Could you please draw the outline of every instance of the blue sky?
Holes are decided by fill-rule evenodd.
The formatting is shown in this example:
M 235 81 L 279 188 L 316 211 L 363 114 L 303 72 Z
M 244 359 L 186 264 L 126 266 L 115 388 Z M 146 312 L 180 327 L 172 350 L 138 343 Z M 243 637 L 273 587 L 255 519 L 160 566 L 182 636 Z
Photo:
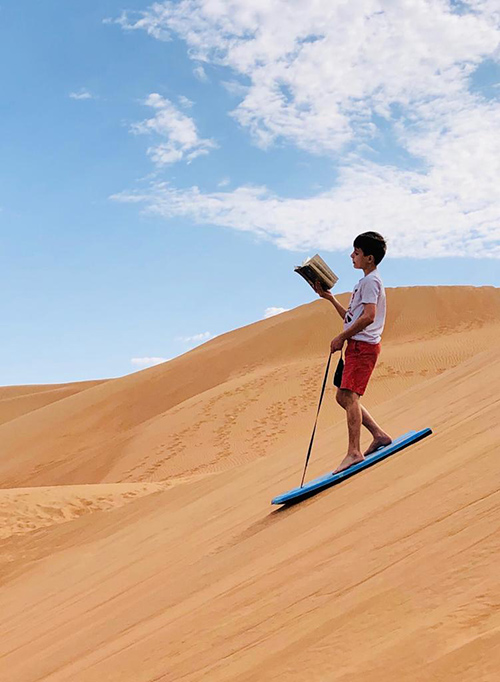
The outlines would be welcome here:
M 348 256 L 354 235 L 375 228 L 388 237 L 391 251 L 380 268 L 387 286 L 454 284 L 500 286 L 500 135 L 500 18 L 493 1 L 450 3 L 439 0 L 395 3 L 360 0 L 356 7 L 327 0 L 317 2 L 234 0 L 218 3 L 203 0 L 157 3 L 103 1 L 30 3 L 1 1 L 0 73 L 2 82 L 0 187 L 2 358 L 0 385 L 61 382 L 119 376 L 185 352 L 206 339 L 316 298 L 292 267 L 318 251 L 339 275 L 338 291 L 350 290 L 360 274 L 352 270 Z

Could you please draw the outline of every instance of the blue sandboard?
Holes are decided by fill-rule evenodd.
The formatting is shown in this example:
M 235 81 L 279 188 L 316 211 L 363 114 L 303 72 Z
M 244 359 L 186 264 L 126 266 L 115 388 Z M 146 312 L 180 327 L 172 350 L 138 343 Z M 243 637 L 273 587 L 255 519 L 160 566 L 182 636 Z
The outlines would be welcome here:
M 410 431 L 394 440 L 390 445 L 380 448 L 360 462 L 337 474 L 329 473 L 315 479 L 307 483 L 300 487 L 295 488 L 272 499 L 271 504 L 285 504 L 299 501 L 329 487 L 334 485 L 380 461 L 385 458 L 419 441 L 432 433 L 430 427 L 419 431 Z

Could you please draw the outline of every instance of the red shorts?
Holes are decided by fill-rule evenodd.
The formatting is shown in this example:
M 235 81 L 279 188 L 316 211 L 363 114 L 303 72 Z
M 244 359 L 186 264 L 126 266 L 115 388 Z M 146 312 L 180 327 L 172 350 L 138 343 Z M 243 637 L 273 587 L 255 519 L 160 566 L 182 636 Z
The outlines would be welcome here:
M 347 389 L 361 395 L 365 392 L 367 385 L 380 353 L 381 347 L 380 343 L 376 344 L 371 344 L 366 342 L 349 339 L 347 345 L 344 358 L 344 367 L 342 376 L 341 389 Z

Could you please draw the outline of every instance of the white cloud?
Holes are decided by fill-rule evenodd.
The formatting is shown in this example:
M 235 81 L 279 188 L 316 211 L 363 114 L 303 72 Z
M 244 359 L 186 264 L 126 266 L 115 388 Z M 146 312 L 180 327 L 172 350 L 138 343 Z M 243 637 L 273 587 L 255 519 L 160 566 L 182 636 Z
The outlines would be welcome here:
M 112 198 L 142 203 L 148 210 L 168 218 L 182 216 L 200 224 L 209 223 L 251 232 L 284 248 L 296 250 L 348 248 L 358 232 L 372 228 L 388 236 L 391 256 L 451 256 L 500 257 L 500 102 L 470 92 L 470 77 L 485 59 L 500 60 L 500 8 L 497 0 L 465 0 L 459 4 L 443 0 L 359 0 L 355 4 L 331 0 L 277 0 L 271 3 L 261 0 L 182 0 L 155 4 L 133 20 L 125 13 L 119 21 L 124 28 L 146 30 L 165 39 L 175 34 L 185 40 L 192 60 L 224 65 L 233 71 L 232 92 L 240 101 L 231 114 L 263 149 L 283 140 L 311 153 L 331 155 L 340 165 L 332 187 L 309 198 L 281 198 L 266 187 L 244 186 L 229 192 L 203 192 L 195 186 L 182 191 L 158 182 L 145 192 L 124 192 Z M 379 161 L 385 135 L 404 161 Z
M 154 117 L 132 125 L 132 132 L 136 134 L 150 134 L 155 133 L 165 138 L 166 141 L 148 149 L 148 153 L 156 165 L 161 166 L 174 163 L 184 159 L 189 162 L 201 155 L 208 154 L 210 150 L 216 148 L 216 144 L 213 140 L 200 138 L 194 121 L 179 110 L 172 102 L 156 93 L 151 93 L 143 103 L 157 111 Z
M 130 13 L 124 11 L 118 19 L 116 19 L 109 17 L 103 19 L 103 24 L 119 24 L 125 31 L 138 30 L 144 30 L 153 37 L 159 40 L 166 41 L 170 40 L 170 32 L 163 29 L 157 22 L 155 18 L 151 19 L 148 13 L 138 12 L 141 14 L 141 18 L 131 24 L 129 20 Z
M 282 308 L 278 307 L 267 307 L 265 311 L 263 319 L 267 319 L 274 316 L 288 311 L 289 309 Z
M 71 92 L 69 95 L 70 98 L 78 100 L 93 99 L 95 99 L 95 96 L 91 94 L 88 90 L 84 89 L 82 89 L 78 92 Z
M 235 80 L 229 81 L 222 81 L 221 84 L 226 90 L 229 94 L 235 97 L 242 98 L 247 94 L 249 88 L 241 83 Z
M 182 95 L 178 97 L 179 101 L 180 104 L 185 108 L 190 108 L 194 105 L 193 101 Z
M 380 232 L 389 239 L 389 255 L 421 258 L 455 256 L 500 257 L 500 213 L 500 190 L 495 185 L 495 172 L 485 188 L 475 187 L 475 178 L 462 168 L 448 168 L 449 179 L 444 168 L 436 167 L 427 175 L 409 171 L 405 172 L 391 167 L 361 162 L 357 165 L 342 168 L 337 187 L 310 198 L 294 199 L 279 197 L 264 187 L 240 187 L 231 192 L 202 193 L 197 187 L 186 190 L 177 190 L 164 183 L 158 183 L 145 192 L 124 192 L 111 198 L 119 201 L 143 203 L 148 211 L 166 218 L 182 216 L 200 224 L 213 224 L 253 233 L 260 238 L 271 241 L 283 249 L 306 251 L 312 248 L 333 251 L 348 249 L 357 233 L 370 229 Z M 494 148 L 487 160 L 493 173 L 500 163 L 500 148 L 496 157 Z M 474 160 L 470 159 L 469 171 L 474 167 Z
M 198 65 L 193 69 L 193 73 L 197 79 L 203 82 L 208 82 L 208 77 L 202 65 Z
M 209 340 L 216 337 L 208 331 L 206 332 L 197 334 L 190 336 L 182 337 L 178 337 L 178 339 L 186 343 L 201 343 Z
M 233 115 L 249 131 L 260 146 L 267 147 L 280 137 L 290 140 L 307 151 L 334 152 L 362 138 L 368 140 L 373 133 L 372 112 L 387 116 L 395 102 L 406 108 L 415 102 L 454 94 L 464 87 L 471 72 L 486 56 L 495 54 L 499 43 L 499 11 L 492 0 L 471 0 L 468 4 L 474 13 L 454 14 L 452 3 L 442 0 L 358 0 L 354 3 L 325 0 L 306 3 L 301 0 L 228 0 L 224 2 L 209 0 L 182 0 L 178 2 L 157 2 L 131 22 L 125 12 L 120 22 L 127 29 L 143 29 L 163 36 L 178 35 L 186 41 L 191 59 L 223 64 L 251 83 Z
M 143 368 L 154 366 L 168 361 L 170 358 L 154 357 L 141 357 L 137 358 L 131 358 L 131 363 L 134 365 L 139 366 Z
M 217 184 L 217 186 L 222 188 L 228 186 L 230 183 L 230 178 L 226 177 L 223 177 Z

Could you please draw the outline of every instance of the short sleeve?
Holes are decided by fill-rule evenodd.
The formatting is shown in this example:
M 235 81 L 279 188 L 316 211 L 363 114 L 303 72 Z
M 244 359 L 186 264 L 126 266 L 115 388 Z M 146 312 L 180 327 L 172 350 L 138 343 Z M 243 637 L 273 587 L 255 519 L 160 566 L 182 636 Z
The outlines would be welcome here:
M 374 278 L 370 278 L 362 283 L 361 299 L 361 303 L 366 304 L 377 304 L 378 302 L 381 291 L 381 285 L 380 281 Z

